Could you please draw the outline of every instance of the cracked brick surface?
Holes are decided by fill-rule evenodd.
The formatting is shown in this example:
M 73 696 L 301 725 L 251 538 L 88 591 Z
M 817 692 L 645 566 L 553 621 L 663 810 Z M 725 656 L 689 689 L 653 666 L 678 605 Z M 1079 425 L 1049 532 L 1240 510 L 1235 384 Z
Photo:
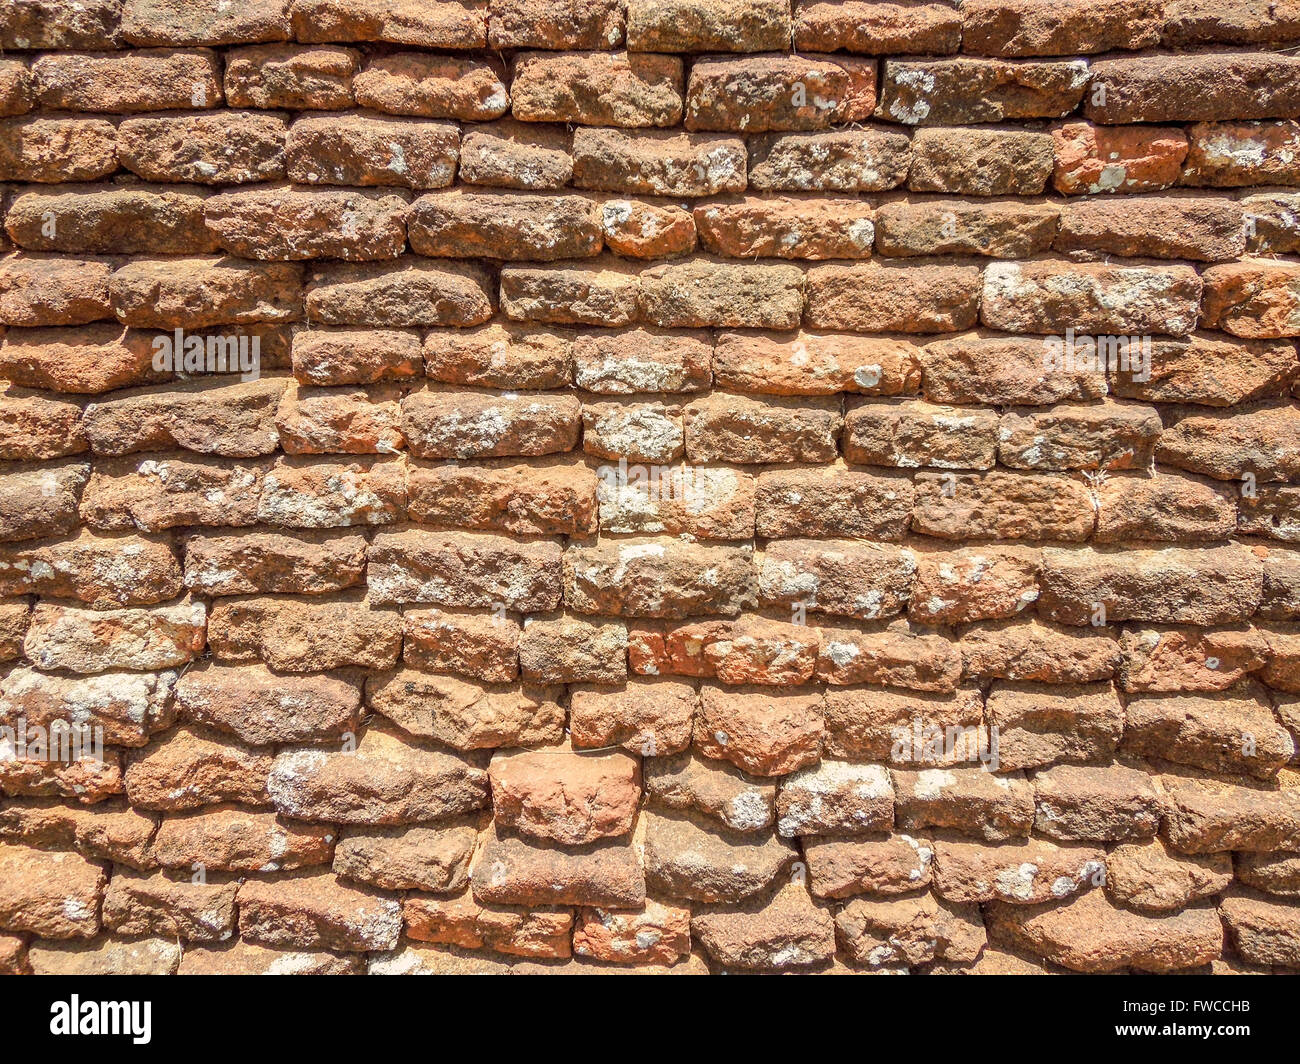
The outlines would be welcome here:
M 8 0 L 0 25 L 0 973 L 1259 972 L 1300 969 L 1300 61 L 1300 19 L 1291 5 L 1228 0 Z

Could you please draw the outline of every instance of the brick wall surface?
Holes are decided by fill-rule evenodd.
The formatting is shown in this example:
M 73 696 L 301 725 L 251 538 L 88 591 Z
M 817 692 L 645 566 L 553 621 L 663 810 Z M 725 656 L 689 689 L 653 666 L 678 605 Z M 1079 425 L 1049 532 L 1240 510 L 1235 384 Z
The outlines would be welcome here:
M 56 0 L 3 0 L 0 15 L 0 856 L 0 972 L 1013 971 L 1265 971 L 1300 967 L 1300 363 L 1300 3 L 1290 0 Z M 103 739 L 62 759 L 36 741 L 45 734 Z

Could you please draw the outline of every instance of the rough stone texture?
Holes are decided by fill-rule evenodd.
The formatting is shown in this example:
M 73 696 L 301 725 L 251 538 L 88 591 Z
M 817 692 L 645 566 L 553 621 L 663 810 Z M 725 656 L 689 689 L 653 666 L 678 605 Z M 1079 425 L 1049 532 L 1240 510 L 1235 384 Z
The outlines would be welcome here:
M 1300 17 L 1292 0 L 10 0 L 0 18 L 0 972 L 394 973 L 1300 971 L 1300 265 Z

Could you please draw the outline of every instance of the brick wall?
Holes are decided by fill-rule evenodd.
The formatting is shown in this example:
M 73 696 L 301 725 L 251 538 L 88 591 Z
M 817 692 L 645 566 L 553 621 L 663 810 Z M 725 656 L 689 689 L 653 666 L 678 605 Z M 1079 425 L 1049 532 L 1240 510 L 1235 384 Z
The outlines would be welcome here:
M 1300 6 L 1236 0 L 516 0 L 9 0 L 0 10 L 0 729 L 0 971 L 369 972 L 606 970 L 1247 971 L 1300 966 L 1300 384 Z M 61 759 L 38 738 L 88 739 Z

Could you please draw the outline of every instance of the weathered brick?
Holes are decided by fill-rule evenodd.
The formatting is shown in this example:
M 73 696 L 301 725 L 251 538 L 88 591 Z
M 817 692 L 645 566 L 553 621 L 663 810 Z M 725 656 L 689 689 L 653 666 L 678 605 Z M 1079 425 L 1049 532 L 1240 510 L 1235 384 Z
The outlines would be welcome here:
M 1054 147 L 1053 182 L 1056 191 L 1069 195 L 1158 191 L 1178 183 L 1189 148 L 1188 138 L 1180 128 L 1147 126 L 1109 127 L 1074 120 L 1057 126 L 1052 131 Z
M 301 872 L 278 877 L 275 881 L 247 879 L 238 888 L 240 938 L 263 945 L 363 951 L 392 948 L 398 943 L 402 928 L 401 903 L 396 895 L 355 887 L 325 873 Z
M 401 621 L 396 611 L 373 608 L 378 605 L 354 593 L 344 597 L 325 599 L 310 597 L 225 597 L 214 604 L 209 620 L 209 644 L 214 658 L 227 662 L 263 661 L 274 669 L 292 672 L 306 672 L 350 666 L 381 668 L 395 664 L 401 649 Z
M 1060 228 L 1053 245 L 1057 251 L 1084 250 L 1122 256 L 1185 259 L 1214 262 L 1235 259 L 1245 253 L 1245 233 L 1241 208 L 1235 203 L 1219 196 L 1150 196 L 1073 201 L 1060 214 Z
M 566 958 L 571 955 L 572 912 L 567 910 L 532 910 L 482 905 L 467 892 L 446 899 L 411 894 L 403 903 L 407 937 L 416 940 L 450 944 L 467 949 L 487 948 L 509 955 L 547 959 Z
M 1035 830 L 1058 840 L 1109 842 L 1146 838 L 1154 835 L 1159 827 L 1164 803 L 1150 776 L 1139 768 L 1117 763 L 1104 766 L 1055 765 L 1034 774 L 1033 789 L 1036 812 Z
M 697 698 L 693 686 L 677 681 L 630 677 L 621 688 L 575 685 L 570 687 L 570 731 L 574 748 L 620 746 L 630 752 L 649 756 L 666 756 L 686 750 L 691 742 L 693 716 Z M 646 788 L 651 790 L 647 767 Z
M 882 254 L 892 256 L 971 254 L 1003 258 L 1023 258 L 1048 249 L 1057 235 L 1058 209 L 1052 205 L 1002 201 L 973 203 L 960 200 L 927 199 L 923 201 L 895 201 L 882 205 L 877 212 L 877 250 Z
M 1060 404 L 1044 412 L 1008 413 L 1000 420 L 998 455 L 1000 463 L 1011 468 L 1049 470 L 1093 470 L 1146 469 L 1151 465 L 1158 448 L 1163 446 L 1162 423 L 1159 414 L 1152 406 L 1107 402 L 1084 405 Z
M 495 823 L 500 827 L 544 842 L 549 841 L 568 847 L 582 846 L 604 838 L 625 836 L 631 831 L 641 795 L 638 760 L 622 751 L 590 755 L 561 747 L 494 755 L 489 767 Z
M 806 274 L 807 307 L 806 324 L 815 329 L 917 333 L 957 331 L 973 327 L 979 315 L 980 270 L 974 267 L 947 265 L 910 265 L 874 262 L 848 265 L 830 264 L 812 267 Z
M 913 158 L 908 136 L 881 127 L 866 125 L 858 129 L 838 131 L 758 135 L 750 141 L 749 180 L 754 189 L 768 191 L 881 191 L 897 187 L 906 179 Z
M 526 122 L 565 122 L 591 126 L 656 127 L 674 126 L 682 117 L 683 61 L 675 56 L 619 52 L 611 53 L 590 51 L 569 53 L 526 52 L 516 56 L 512 64 L 511 99 L 513 117 Z
M 481 324 L 492 316 L 493 302 L 487 276 L 478 265 L 433 262 L 413 257 L 402 257 L 390 263 L 323 264 L 312 271 L 305 293 L 306 317 L 322 324 L 398 328 L 419 326 L 469 326 Z
M 1158 44 L 1164 24 L 1164 4 L 1159 0 L 1066 0 L 1046 4 L 1038 0 L 972 0 L 962 5 L 962 50 L 981 55 L 1014 56 L 1045 56 L 1105 52 L 1115 49 L 1140 49 Z
M 439 827 L 418 825 L 397 827 L 349 829 L 336 847 L 332 868 L 339 877 L 391 890 L 419 889 L 440 893 L 455 893 L 468 884 L 468 868 L 477 838 L 476 830 L 468 823 Z
M 209 50 L 138 49 L 129 51 L 82 54 L 46 54 L 34 60 L 31 67 L 35 97 L 42 107 L 55 110 L 124 113 L 207 108 L 222 103 L 219 59 Z
M 1168 542 L 1227 539 L 1236 529 L 1237 517 L 1234 495 L 1229 489 L 1194 478 L 1173 475 L 1135 476 L 1105 478 L 1096 488 L 1097 524 L 1094 537 L 1097 542 L 1126 543 L 1137 541 L 1161 541 Z
M 0 894 L 0 927 L 12 932 L 28 932 L 49 939 L 90 938 L 100 929 L 99 909 L 107 880 L 105 868 L 74 853 L 50 852 L 0 843 L 0 867 L 4 872 Z
M 938 405 L 916 400 L 902 402 L 866 403 L 852 406 L 846 413 L 844 425 L 844 455 L 849 462 L 871 466 L 922 467 L 965 469 L 989 469 L 995 464 L 998 422 L 993 412 Z
M 273 763 L 271 755 L 232 741 L 216 733 L 180 725 L 143 749 L 131 751 L 128 756 L 124 779 L 128 800 L 133 807 L 171 812 L 230 802 L 259 807 L 268 806 L 267 779 Z
M 492 322 L 476 328 L 429 331 L 425 337 L 423 351 L 425 373 L 429 378 L 450 384 L 509 389 L 538 389 L 564 387 L 572 380 L 571 355 L 576 338 L 565 330 L 544 329 L 507 322 Z
M 52 465 L 25 464 L 7 467 L 0 488 L 0 541 L 7 542 L 51 537 L 74 532 L 79 524 L 78 504 L 90 471 L 87 463 L 73 461 Z
M 20 252 L 0 259 L 0 320 L 11 326 L 40 327 L 82 325 L 111 318 L 113 314 L 109 299 L 109 280 L 111 265 L 105 261 L 75 259 Z
M 512 320 L 614 326 L 628 325 L 638 320 L 640 309 L 640 283 L 638 275 L 616 260 L 604 257 L 589 262 L 551 266 L 505 265 L 500 272 L 501 310 Z
M 105 459 L 97 463 L 81 500 L 82 519 L 93 528 L 106 531 L 159 531 L 183 525 L 249 526 L 256 523 L 263 478 L 268 467 L 267 461 L 250 463 L 176 453 L 153 457 Z
M 34 608 L 24 643 L 25 655 L 40 668 L 88 674 L 118 669 L 143 670 L 163 670 L 188 664 L 202 652 L 205 643 L 206 609 L 203 603 L 186 600 L 175 605 L 146 609 L 93 610 L 42 602 Z
M 765 606 L 795 607 L 801 605 L 814 611 L 871 620 L 897 615 L 906 608 L 916 570 L 916 556 L 912 550 L 891 545 L 847 540 L 788 539 L 770 541 L 757 560 L 758 600 Z
M 629 0 L 627 15 L 628 47 L 636 51 L 692 52 L 713 51 L 741 52 L 788 48 L 791 36 L 791 19 L 788 5 L 778 0 L 746 0 L 738 4 L 723 3 L 718 0 Z
M 353 102 L 352 81 L 360 66 L 360 52 L 349 48 L 304 48 L 288 45 L 269 44 L 232 49 L 224 54 L 224 93 L 228 105 L 233 108 L 305 110 L 326 110 L 349 107 Z
M 481 0 L 448 0 L 432 6 L 407 2 L 393 3 L 375 0 L 293 0 L 292 26 L 295 39 L 306 42 L 342 41 L 380 41 L 434 48 L 484 48 L 487 43 L 487 4 Z
M 571 609 L 584 614 L 675 619 L 700 614 L 735 615 L 754 604 L 753 550 L 745 546 L 713 546 L 663 538 L 614 539 L 603 537 L 597 543 L 574 543 L 564 553 L 565 602 Z
M 645 903 L 646 876 L 631 840 L 607 840 L 574 850 L 545 846 L 501 833 L 491 827 L 479 856 L 473 883 L 473 899 L 483 904 L 520 904 L 532 907 L 552 904 L 598 906 L 613 908 L 637 908 Z
M 579 127 L 573 133 L 573 182 L 579 187 L 620 193 L 694 197 L 745 190 L 747 157 L 744 143 L 740 138 L 718 134 L 679 133 L 668 130 L 643 131 L 632 135 L 619 130 Z
M 583 196 L 536 193 L 482 193 L 458 189 L 419 197 L 411 206 L 408 221 L 411 248 L 418 254 L 463 259 L 479 257 L 506 260 L 546 261 L 588 257 L 600 253 L 603 241 L 594 202 Z
M 844 687 L 827 691 L 825 755 L 839 759 L 868 759 L 902 767 L 938 765 L 953 769 L 984 760 L 991 764 L 993 752 L 983 726 L 983 699 L 977 687 L 962 687 L 953 692 L 918 692 L 862 687 Z M 953 741 L 949 744 L 945 737 L 951 733 Z
M 356 729 L 361 699 L 359 685 L 345 677 L 323 674 L 288 676 L 274 673 L 259 663 L 236 666 L 209 664 L 187 670 L 176 685 L 175 706 L 180 718 L 236 736 L 239 740 L 255 746 L 299 742 L 328 742 Z
M 538 190 L 562 188 L 573 179 L 572 137 L 561 127 L 552 127 L 503 119 L 494 123 L 467 127 L 461 132 L 460 177 L 467 184 Z
M 769 396 L 760 400 L 718 392 L 693 401 L 685 407 L 686 454 L 693 461 L 725 461 L 741 463 L 780 462 L 823 462 L 832 460 L 836 453 L 836 442 L 843 424 L 838 398 Z
M 765 470 L 758 475 L 756 503 L 756 531 L 759 536 L 776 538 L 805 535 L 892 540 L 903 539 L 909 524 L 913 500 L 911 477 L 898 474 L 835 465 L 797 469 Z
M 1205 121 L 1293 117 L 1300 103 L 1300 61 L 1288 55 L 1247 51 L 1173 55 L 1169 54 L 1095 60 L 1091 65 L 1091 89 L 1082 106 L 1085 116 L 1105 124 Z
M 0 179 L 46 183 L 96 180 L 114 171 L 118 165 L 117 131 L 112 123 L 101 119 L 49 118 L 38 116 L 0 119 Z
M 8 49 L 86 49 L 114 47 L 119 43 L 122 0 L 38 0 L 9 6 L 0 18 L 0 47 Z
M 1032 118 L 1060 118 L 1072 112 L 1081 100 L 1089 79 L 1088 65 L 1082 60 L 1031 60 L 1017 61 L 963 57 L 950 59 L 888 60 L 885 65 L 878 116 L 909 125 L 955 125 Z
M 452 123 L 408 118 L 385 118 L 362 115 L 307 116 L 297 118 L 289 129 L 285 147 L 287 174 L 291 181 L 312 184 L 375 186 L 400 186 L 415 189 L 438 188 L 452 184 L 459 155 L 459 131 Z
M 0 592 L 6 595 L 25 594 L 71 599 L 104 609 L 128 605 L 149 605 L 170 599 L 181 593 L 181 569 L 168 539 L 152 536 L 98 536 L 86 529 L 66 538 L 0 547 Z
M 501 117 L 510 107 L 510 96 L 498 65 L 481 60 L 424 53 L 401 52 L 371 58 L 353 80 L 356 101 L 360 106 L 391 114 L 455 119 L 461 121 L 483 121 Z
M 625 24 L 625 3 L 621 0 L 564 0 L 560 3 L 541 2 L 537 0 L 498 0 L 492 3 L 488 29 L 488 44 L 494 48 L 593 49 L 615 47 L 623 43 Z
M 1046 132 L 1008 128 L 994 129 L 954 127 L 918 129 L 912 139 L 913 162 L 907 178 L 908 189 L 918 192 L 939 192 L 973 196 L 1036 195 L 1042 193 L 1053 170 L 1053 141 Z M 851 1 L 843 6 L 866 6 Z
M 794 45 L 799 50 L 828 52 L 839 49 L 866 54 L 907 54 L 940 55 L 959 51 L 962 32 L 962 16 L 954 0 L 930 0 L 917 3 L 878 4 L 861 0 L 796 0 L 794 14 Z
M 1245 338 L 1276 338 L 1300 335 L 1300 266 L 1283 260 L 1247 259 L 1237 262 L 1210 267 L 1204 273 L 1203 325 Z
M 871 116 L 876 104 L 876 64 L 874 60 L 831 56 L 766 55 L 749 58 L 704 58 L 692 63 L 686 98 L 684 124 L 688 130 L 751 132 L 824 129 L 831 125 L 865 120 Z
M 28 191 L 15 198 L 5 219 L 6 230 L 17 245 L 31 250 L 101 254 L 192 254 L 214 251 L 218 244 L 204 222 L 204 191 L 184 187 L 146 186 L 118 189 L 89 186 L 64 186 L 59 189 Z
M 1262 690 L 1247 688 L 1242 691 L 1133 697 L 1127 700 L 1123 749 L 1136 756 L 1156 756 L 1173 762 L 1224 773 L 1270 779 L 1296 754 L 1293 736 L 1275 720 L 1270 703 Z
M 298 260 L 314 258 L 365 260 L 397 258 L 405 250 L 407 201 L 399 195 L 358 190 L 300 189 L 283 186 L 214 195 L 205 202 L 205 219 L 223 249 L 244 258 L 262 260 Z
M 648 259 L 678 257 L 694 250 L 696 246 L 696 224 L 694 218 L 682 207 L 654 204 L 642 201 L 614 200 L 604 202 L 600 208 L 601 227 L 606 245 L 614 254 L 625 257 Z

